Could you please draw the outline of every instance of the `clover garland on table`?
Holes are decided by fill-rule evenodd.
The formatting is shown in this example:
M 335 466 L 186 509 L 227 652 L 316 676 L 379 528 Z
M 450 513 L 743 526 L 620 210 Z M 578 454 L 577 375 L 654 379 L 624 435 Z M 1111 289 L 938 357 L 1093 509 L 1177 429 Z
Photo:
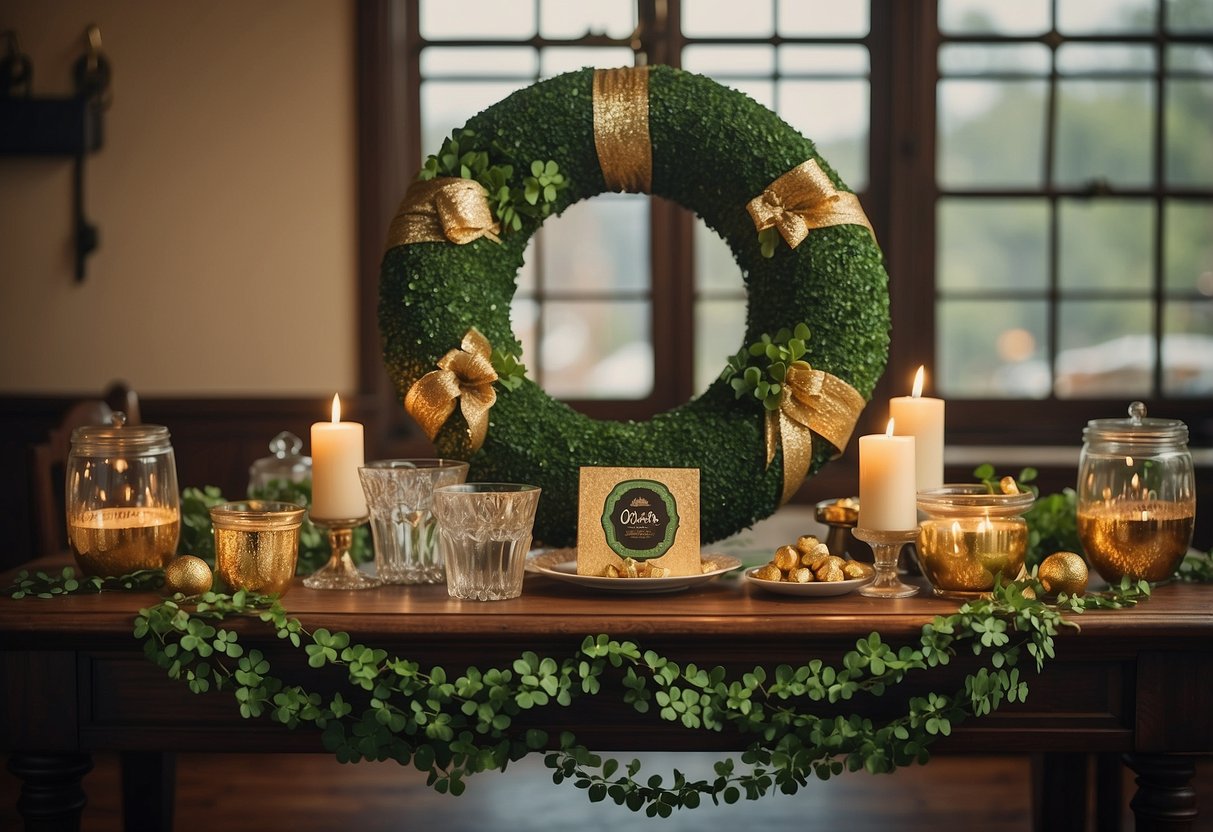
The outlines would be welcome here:
M 1108 593 L 1058 597 L 1055 607 L 1035 600 L 1027 590 L 1044 595 L 1041 585 L 1033 578 L 1001 587 L 992 598 L 973 601 L 924 625 L 918 644 L 894 649 L 874 633 L 860 639 L 835 667 L 816 659 L 798 667 L 757 668 L 732 678 L 723 669 L 681 665 L 629 641 L 590 635 L 574 654 L 559 660 L 526 651 L 505 668 L 467 668 L 457 677 L 352 641 L 347 633 L 307 630 L 273 598 L 242 592 L 167 599 L 139 611 L 133 630 L 147 657 L 197 693 L 230 688 L 244 718 L 268 717 L 291 728 L 307 722 L 321 729 L 323 746 L 343 762 L 392 759 L 427 772 L 427 783 L 441 793 L 461 794 L 468 774 L 504 767 L 530 752 L 551 746 L 546 731 L 514 728 L 519 714 L 614 690 L 637 711 L 692 729 L 720 731 L 728 727 L 756 738 L 739 759 L 717 762 L 713 779 L 690 780 L 676 769 L 669 783 L 658 774 L 641 781 L 639 761 L 625 765 L 591 752 L 565 731 L 544 759 L 557 783 L 569 780 L 595 802 L 607 799 L 654 816 L 668 817 L 674 809 L 760 797 L 776 789 L 791 795 L 813 777 L 827 779 L 846 770 L 877 773 L 928 760 L 930 744 L 968 716 L 989 714 L 1004 702 L 1024 701 L 1029 689 L 1017 666 L 1025 649 L 1039 671 L 1054 654 L 1054 636 L 1066 623 L 1061 613 L 1132 606 L 1149 596 L 1149 584 L 1126 579 Z M 914 671 L 948 664 L 964 643 L 986 662 L 953 693 L 910 698 L 905 713 L 881 725 L 855 715 L 822 717 L 803 709 L 810 703 L 838 704 L 861 694 L 879 696 Z M 294 647 L 306 651 L 309 667 L 343 666 L 353 695 L 325 696 L 274 676 L 263 652 L 244 649 L 236 632 L 221 626 L 232 615 L 255 615 Z M 45 575 L 31 585 L 23 572 L 13 588 L 40 589 L 39 597 L 90 591 L 92 580 L 76 581 L 68 569 L 57 579 Z M 124 587 L 135 575 L 103 582 L 102 589 Z

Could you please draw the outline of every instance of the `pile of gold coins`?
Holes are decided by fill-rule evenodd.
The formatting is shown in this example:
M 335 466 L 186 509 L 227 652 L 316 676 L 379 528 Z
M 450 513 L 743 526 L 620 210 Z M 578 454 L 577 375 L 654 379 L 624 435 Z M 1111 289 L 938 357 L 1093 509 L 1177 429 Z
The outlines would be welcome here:
M 665 567 L 653 565 L 646 561 L 638 561 L 630 557 L 623 559 L 621 567 L 608 563 L 603 576 L 611 578 L 663 578 L 671 576 L 670 570 Z M 700 568 L 702 573 L 708 573 L 718 568 L 714 562 L 701 560 Z
M 752 573 L 756 579 L 794 583 L 833 582 L 870 577 L 872 573 L 869 566 L 830 554 L 828 547 L 814 536 L 807 535 L 799 537 L 795 545 L 780 546 L 775 552 L 772 560 Z
M 668 568 L 652 565 L 646 561 L 638 561 L 630 557 L 623 559 L 622 566 L 617 566 L 613 564 L 608 564 L 605 571 L 605 576 L 612 578 L 661 578 L 668 577 L 670 573 Z

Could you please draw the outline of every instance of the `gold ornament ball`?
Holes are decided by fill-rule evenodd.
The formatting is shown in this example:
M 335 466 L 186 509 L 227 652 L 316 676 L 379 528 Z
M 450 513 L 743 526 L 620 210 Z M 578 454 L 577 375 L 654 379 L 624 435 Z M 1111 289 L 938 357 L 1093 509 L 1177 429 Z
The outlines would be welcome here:
M 182 593 L 188 596 L 203 594 L 211 589 L 213 577 L 211 570 L 205 561 L 192 555 L 183 555 L 175 558 L 165 567 L 164 578 L 164 586 L 167 593 Z
M 1037 576 L 1048 594 L 1066 593 L 1072 595 L 1078 595 L 1085 592 L 1088 579 L 1088 568 L 1082 557 L 1076 553 L 1063 551 L 1050 554 L 1040 565 Z

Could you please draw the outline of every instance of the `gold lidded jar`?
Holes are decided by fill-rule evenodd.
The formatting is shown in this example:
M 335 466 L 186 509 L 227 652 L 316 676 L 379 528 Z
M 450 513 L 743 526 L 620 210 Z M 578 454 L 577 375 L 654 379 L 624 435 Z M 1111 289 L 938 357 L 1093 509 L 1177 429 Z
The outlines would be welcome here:
M 289 588 L 295 573 L 299 546 L 299 535 L 305 512 L 303 508 L 293 503 L 257 500 L 249 500 L 215 505 L 208 509 L 212 520 L 216 558 L 216 572 L 231 589 L 274 595 L 284 594 Z
M 141 569 L 162 568 L 176 553 L 180 528 L 180 510 L 174 454 L 167 427 L 156 425 L 126 425 L 124 415 L 116 412 L 113 425 L 83 426 L 73 430 L 67 467 L 65 503 L 69 546 L 80 568 L 89 575 L 117 576 Z
M 1077 524 L 1080 542 L 1092 567 L 1108 582 L 1118 582 L 1123 576 L 1157 582 L 1172 576 L 1190 547 L 1195 523 L 1195 480 L 1187 427 L 1182 421 L 1147 417 L 1145 404 L 1136 401 L 1130 405 L 1127 419 L 1091 419 L 1084 430 L 1077 485 Z
M 919 562 L 936 595 L 961 598 L 978 596 L 991 592 L 999 580 L 1005 583 L 1022 577 L 1028 542 L 1028 526 L 1022 515 L 1032 506 L 1035 498 L 1031 492 L 1008 493 L 990 493 L 983 484 L 948 484 L 918 492 L 917 507 L 926 516 L 920 523 L 917 545 Z

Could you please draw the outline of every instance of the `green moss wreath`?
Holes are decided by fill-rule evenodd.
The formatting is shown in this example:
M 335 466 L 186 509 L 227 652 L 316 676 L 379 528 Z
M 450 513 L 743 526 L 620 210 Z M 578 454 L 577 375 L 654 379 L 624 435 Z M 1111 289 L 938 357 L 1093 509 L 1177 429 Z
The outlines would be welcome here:
M 889 337 L 887 278 L 877 246 L 863 226 L 841 225 L 813 230 L 795 250 L 781 245 L 767 258 L 745 205 L 781 175 L 808 159 L 815 159 L 840 190 L 847 189 L 810 142 L 764 106 L 705 77 L 658 65 L 649 74 L 649 122 L 652 151 L 652 192 L 692 210 L 728 242 L 749 290 L 745 344 L 804 321 L 812 332 L 805 361 L 850 383 L 866 400 L 886 365 Z M 463 419 L 453 415 L 434 439 L 442 454 L 471 460 L 470 479 L 525 481 L 544 488 L 534 533 L 548 545 L 572 545 L 577 529 L 578 468 L 587 465 L 693 467 L 701 471 L 701 530 L 704 543 L 724 538 L 771 514 L 780 505 L 782 457 L 766 466 L 762 403 L 754 398 L 737 399 L 728 380 L 717 381 L 692 401 L 642 422 L 596 421 L 551 398 L 536 383 L 526 380 L 496 397 L 484 446 L 472 453 Z M 500 244 L 483 238 L 468 244 L 424 243 L 391 247 L 383 258 L 380 287 L 380 325 L 387 368 L 402 395 L 474 326 L 498 351 L 521 353 L 509 319 L 510 302 L 528 241 L 543 221 L 539 214 L 520 217 L 521 226 L 502 235 Z M 594 147 L 591 68 L 548 79 L 517 92 L 472 118 L 465 127 L 476 136 L 492 137 L 492 160 L 528 172 L 534 160 L 555 160 L 568 183 L 552 200 L 553 213 L 607 190 Z M 836 452 L 827 443 L 815 441 L 810 476 Z

